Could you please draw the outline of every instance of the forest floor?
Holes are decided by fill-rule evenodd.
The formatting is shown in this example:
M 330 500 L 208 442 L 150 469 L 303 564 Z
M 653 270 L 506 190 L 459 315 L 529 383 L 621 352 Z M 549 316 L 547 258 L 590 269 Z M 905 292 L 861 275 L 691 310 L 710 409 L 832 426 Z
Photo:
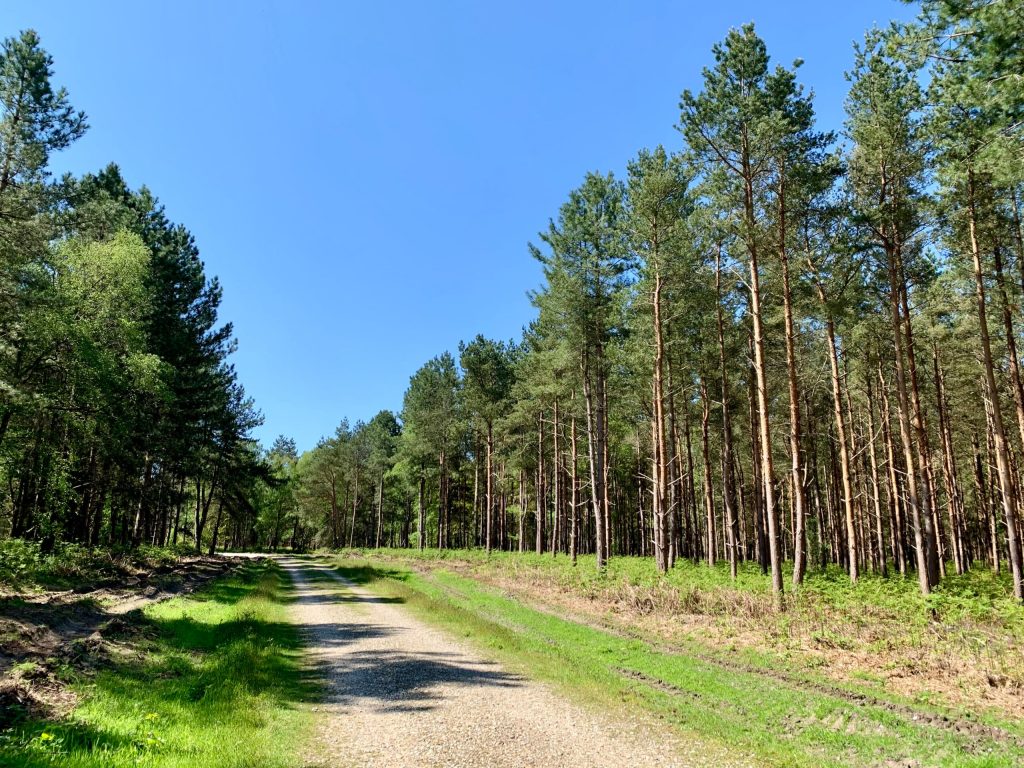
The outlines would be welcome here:
M 273 560 L 206 560 L 189 563 L 178 587 L 192 592 L 165 599 L 167 591 L 146 596 L 136 585 L 107 606 L 80 606 L 70 619 L 61 601 L 51 601 L 28 617 L 20 604 L 18 641 L 33 640 L 33 626 L 44 626 L 43 634 L 63 636 L 61 644 L 40 643 L 10 668 L 0 721 L 0 765 L 21 768 L 65 767 L 89 768 L 295 768 L 301 744 L 308 742 L 315 716 L 311 711 L 321 690 L 309 673 L 298 629 L 287 615 L 294 594 L 291 580 Z M 10 599 L 0 606 L 0 616 L 11 622 Z M 6 654 L 14 636 L 6 635 L 3 646 Z M 46 616 L 49 608 L 55 609 L 58 620 Z
M 193 556 L 145 567 L 140 564 L 121 566 L 115 576 L 108 572 L 77 579 L 70 589 L 46 589 L 35 583 L 24 589 L 0 588 L 0 728 L 24 715 L 53 719 L 68 715 L 79 698 L 58 672 L 62 667 L 83 668 L 93 666 L 119 646 L 118 639 L 131 629 L 131 622 L 124 618 L 130 613 L 175 596 L 190 593 L 214 579 L 228 574 L 239 566 L 239 561 L 220 557 Z
M 771 667 L 879 693 L 896 694 L 917 703 L 942 705 L 1024 722 L 1024 610 L 1014 603 L 1008 577 L 997 577 L 983 567 L 963 576 L 950 575 L 931 597 L 921 597 L 914 578 L 864 576 L 853 586 L 841 570 L 808 574 L 804 586 L 795 593 L 791 586 L 784 613 L 774 610 L 767 580 L 752 563 L 744 566 L 733 583 L 723 562 L 714 568 L 681 560 L 667 577 L 658 575 L 650 558 L 615 558 L 602 576 L 594 571 L 592 558 L 582 558 L 575 569 L 566 557 L 496 552 L 488 557 L 476 552 L 426 550 L 425 554 L 402 552 L 396 561 L 420 570 L 447 570 L 489 585 L 530 604 L 604 628 L 713 658 L 724 663 Z M 388 559 L 396 557 L 394 549 L 366 553 Z
M 585 560 L 575 569 L 548 556 L 460 553 L 397 554 L 379 551 L 346 553 L 331 560 L 341 573 L 383 595 L 401 599 L 428 622 L 468 637 L 496 659 L 534 679 L 547 680 L 574 697 L 628 705 L 629 711 L 649 713 L 671 726 L 666 731 L 756 757 L 757 764 L 883 766 L 1024 766 L 1024 725 L 1019 674 L 1021 662 L 1020 608 L 1005 609 L 1000 583 L 987 596 L 974 594 L 968 611 L 956 595 L 919 604 L 905 585 L 892 584 L 893 595 L 878 595 L 879 584 L 865 579 L 854 596 L 839 580 L 827 579 L 827 588 L 812 581 L 803 594 L 790 596 L 788 612 L 780 616 L 770 610 L 770 596 L 735 588 L 727 596 L 697 567 L 683 565 L 670 581 L 637 577 L 641 562 L 621 562 L 599 577 Z

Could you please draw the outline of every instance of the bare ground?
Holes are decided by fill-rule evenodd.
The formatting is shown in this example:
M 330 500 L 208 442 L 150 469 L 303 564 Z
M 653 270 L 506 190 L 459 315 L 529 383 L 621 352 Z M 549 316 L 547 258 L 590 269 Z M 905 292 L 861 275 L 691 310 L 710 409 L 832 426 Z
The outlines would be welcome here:
M 668 736 L 649 722 L 592 711 L 564 698 L 547 686 L 510 673 L 469 646 L 415 619 L 393 599 L 378 597 L 339 577 L 327 567 L 284 557 L 279 561 L 293 578 L 298 592 L 292 615 L 307 636 L 310 658 L 325 686 L 317 735 L 306 757 L 309 766 L 442 766 L 456 768 L 583 765 L 616 767 L 626 765 L 660 766 L 753 765 L 721 753 L 720 748 Z

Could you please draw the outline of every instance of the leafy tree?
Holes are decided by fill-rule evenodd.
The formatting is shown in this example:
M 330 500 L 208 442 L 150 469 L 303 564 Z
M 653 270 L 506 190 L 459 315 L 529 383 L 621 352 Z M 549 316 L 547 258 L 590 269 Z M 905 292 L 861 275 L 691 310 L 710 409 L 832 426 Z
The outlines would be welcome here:
M 660 571 L 665 572 L 670 566 L 671 539 L 669 487 L 671 442 L 668 414 L 667 360 L 668 328 L 671 314 L 669 303 L 672 291 L 688 279 L 694 267 L 693 236 L 689 219 L 694 207 L 690 185 L 690 173 L 679 156 L 671 156 L 660 145 L 652 153 L 644 150 L 629 165 L 628 198 L 630 245 L 641 267 L 640 297 L 637 310 L 650 313 L 649 353 L 645 355 L 644 367 L 651 369 L 651 393 L 652 509 L 655 557 Z
M 682 94 L 680 128 L 706 179 L 705 187 L 715 206 L 729 213 L 737 223 L 737 236 L 746 253 L 749 267 L 750 308 L 753 327 L 754 366 L 759 422 L 761 469 L 774 594 L 781 604 L 783 589 L 779 522 L 772 455 L 769 393 L 766 370 L 764 316 L 762 289 L 762 263 L 771 248 L 770 232 L 771 216 L 785 207 L 780 197 L 771 191 L 785 181 L 785 173 L 778 173 L 787 153 L 809 130 L 813 115 L 795 80 L 794 72 L 781 67 L 770 70 L 767 49 L 750 24 L 730 31 L 724 42 L 713 47 L 715 66 L 704 70 L 703 91 L 696 95 L 687 90 Z M 794 387 L 791 345 L 787 347 L 791 401 Z M 798 478 L 799 449 L 792 451 L 794 478 Z M 797 479 L 793 489 L 801 505 L 801 480 Z M 792 336 L 792 317 L 787 318 L 787 340 Z M 785 253 L 786 237 L 775 242 Z M 777 222 L 784 227 L 785 213 Z

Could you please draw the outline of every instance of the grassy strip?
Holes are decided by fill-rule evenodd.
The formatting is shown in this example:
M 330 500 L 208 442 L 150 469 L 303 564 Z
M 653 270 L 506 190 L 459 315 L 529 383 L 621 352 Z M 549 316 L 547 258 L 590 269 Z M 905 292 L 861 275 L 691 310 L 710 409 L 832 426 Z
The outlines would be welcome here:
M 0 735 L 0 764 L 14 768 L 57 766 L 80 768 L 158 767 L 203 768 L 281 767 L 299 765 L 296 749 L 308 734 L 313 715 L 302 704 L 316 692 L 302 667 L 300 638 L 285 614 L 290 581 L 275 563 L 246 563 L 234 576 L 217 581 L 201 592 L 147 607 L 144 625 L 149 627 L 133 653 L 106 663 L 94 675 L 65 670 L 83 701 L 68 718 L 57 722 L 27 721 Z
M 466 577 L 440 570 L 421 575 L 400 565 L 345 559 L 335 561 L 342 575 L 386 595 L 402 598 L 419 615 L 485 647 L 509 666 L 531 676 L 558 684 L 578 696 L 605 704 L 625 702 L 639 706 L 683 732 L 719 742 L 726 747 L 757 756 L 759 763 L 783 766 L 843 766 L 884 765 L 887 761 L 976 768 L 1016 765 L 1020 759 L 1019 743 L 972 734 L 968 735 L 914 721 L 912 717 L 871 703 L 855 704 L 839 696 L 783 684 L 752 672 L 727 670 L 697 658 L 661 651 L 638 639 L 620 637 L 530 608 Z

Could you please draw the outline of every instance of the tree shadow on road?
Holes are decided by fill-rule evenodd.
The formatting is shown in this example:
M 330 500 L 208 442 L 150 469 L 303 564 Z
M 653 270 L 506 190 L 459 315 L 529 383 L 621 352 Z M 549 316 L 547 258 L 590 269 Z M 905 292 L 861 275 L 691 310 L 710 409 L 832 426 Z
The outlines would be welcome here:
M 359 651 L 347 654 L 327 670 L 324 702 L 343 705 L 373 704 L 386 712 L 427 711 L 444 699 L 444 694 L 436 689 L 441 685 L 489 686 L 508 688 L 523 685 L 522 678 L 503 671 L 494 663 L 471 659 L 457 653 L 429 652 L 408 653 L 386 649 Z
M 310 605 L 327 605 L 344 603 L 351 604 L 400 604 L 406 601 L 400 597 L 384 597 L 372 595 L 359 595 L 349 592 L 325 591 L 312 591 L 299 587 L 296 603 Z M 332 584 L 338 588 L 344 588 L 336 581 Z

